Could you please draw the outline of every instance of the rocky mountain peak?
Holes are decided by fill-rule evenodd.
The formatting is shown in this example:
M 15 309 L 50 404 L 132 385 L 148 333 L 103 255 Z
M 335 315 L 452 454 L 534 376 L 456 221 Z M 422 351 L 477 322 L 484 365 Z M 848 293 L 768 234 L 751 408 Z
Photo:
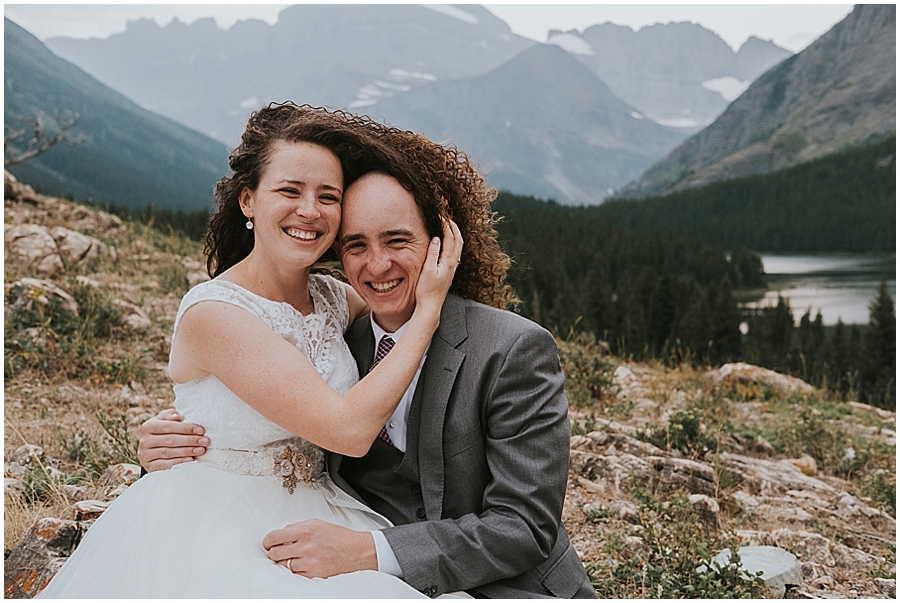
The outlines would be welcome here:
M 892 5 L 859 5 L 845 18 L 799 54 L 781 63 L 756 80 L 712 125 L 686 141 L 664 160 L 647 171 L 640 180 L 625 191 L 629 195 L 647 195 L 697 186 L 717 180 L 774 171 L 863 142 L 874 136 L 896 130 L 896 7 Z

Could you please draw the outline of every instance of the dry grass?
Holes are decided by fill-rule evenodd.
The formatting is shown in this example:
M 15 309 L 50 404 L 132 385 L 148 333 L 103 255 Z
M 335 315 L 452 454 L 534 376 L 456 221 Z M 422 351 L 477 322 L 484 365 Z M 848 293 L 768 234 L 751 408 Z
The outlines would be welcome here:
M 201 244 L 177 236 L 167 235 L 133 222 L 109 230 L 96 229 L 98 212 L 51 199 L 47 208 L 7 202 L 5 222 L 70 227 L 72 211 L 79 212 L 82 233 L 99 239 L 112 250 L 97 259 L 68 266 L 63 273 L 49 276 L 36 271 L 35 263 L 6 252 L 5 367 L 4 460 L 25 442 L 43 447 L 45 464 L 61 472 L 50 479 L 30 468 L 23 480 L 33 487 L 24 495 L 5 495 L 4 548 L 8 551 L 35 520 L 44 517 L 73 518 L 72 499 L 60 489 L 63 483 L 87 488 L 79 498 L 103 498 L 105 488 L 98 483 L 98 476 L 108 464 L 134 460 L 123 450 L 136 442 L 140 423 L 170 405 L 174 397 L 166 371 L 173 320 L 181 296 L 188 288 L 188 274 L 202 269 Z M 81 302 L 78 321 L 46 307 L 40 317 L 10 309 L 10 285 L 22 277 L 48 279 Z M 129 312 L 119 302 L 136 305 L 152 322 L 148 329 L 135 331 L 120 320 Z

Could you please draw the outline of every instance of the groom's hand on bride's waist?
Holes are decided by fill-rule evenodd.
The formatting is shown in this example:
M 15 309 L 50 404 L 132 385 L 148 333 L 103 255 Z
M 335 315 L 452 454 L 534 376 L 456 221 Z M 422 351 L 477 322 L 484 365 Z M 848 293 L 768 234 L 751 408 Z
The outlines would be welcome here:
M 167 409 L 142 424 L 138 452 L 138 457 L 143 468 L 149 472 L 166 469 L 178 464 L 191 461 L 205 453 L 210 441 L 205 435 L 203 427 L 195 424 L 185 423 L 175 410 Z
M 308 520 L 293 524 L 267 534 L 263 541 L 263 545 L 272 560 L 290 569 L 293 573 L 309 577 L 326 577 L 361 570 L 378 570 L 378 565 L 375 545 L 371 532 L 360 532 L 319 520 Z

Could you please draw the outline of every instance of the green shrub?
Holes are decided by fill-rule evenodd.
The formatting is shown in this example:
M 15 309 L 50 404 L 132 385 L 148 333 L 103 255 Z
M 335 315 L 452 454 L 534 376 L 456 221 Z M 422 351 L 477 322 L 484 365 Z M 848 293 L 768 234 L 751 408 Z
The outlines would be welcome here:
M 614 375 L 617 364 L 609 354 L 608 348 L 603 342 L 598 342 L 592 333 L 573 333 L 565 341 L 558 341 L 561 364 L 566 377 L 565 390 L 570 404 L 577 408 L 586 408 L 598 406 L 603 410 L 608 401 L 615 399 L 617 389 L 615 384 Z
M 730 563 L 722 566 L 713 561 L 715 550 L 729 548 L 733 551 L 738 550 L 736 539 L 730 536 L 723 538 L 706 534 L 698 517 L 686 495 L 679 493 L 667 502 L 661 502 L 646 491 L 636 490 L 635 497 L 641 506 L 634 519 L 630 545 L 620 533 L 611 534 L 604 549 L 609 558 L 609 564 L 588 564 L 586 569 L 600 598 L 757 598 L 761 596 L 763 583 L 759 575 L 751 576 L 740 567 L 740 558 L 732 553 Z M 636 545 L 634 536 L 640 541 Z
M 139 464 L 137 453 L 138 442 L 129 428 L 125 415 L 109 416 L 101 410 L 97 412 L 97 419 L 102 431 L 102 436 L 98 437 L 82 428 L 80 428 L 64 437 L 64 444 L 69 460 L 86 468 L 94 477 L 99 476 L 108 466 L 120 463 Z
M 649 431 L 639 430 L 636 434 L 637 438 L 650 443 L 664 450 L 674 449 L 689 454 L 701 455 L 708 451 L 715 451 L 719 445 L 716 437 L 707 433 L 704 429 L 703 422 L 706 413 L 700 409 L 691 408 L 677 411 L 670 416 L 667 427 L 650 427 Z
M 877 503 L 878 503 L 888 510 L 892 516 L 896 517 L 896 477 L 895 473 L 886 471 L 879 471 L 868 477 L 863 486 L 863 493 Z
M 50 377 L 60 374 L 72 378 L 86 379 L 126 383 L 144 378 L 146 373 L 138 358 L 125 354 L 114 360 L 102 359 L 100 348 L 102 343 L 116 340 L 126 332 L 118 327 L 121 314 L 109 294 L 88 285 L 78 284 L 72 288 L 72 295 L 79 307 L 78 316 L 65 310 L 60 299 L 52 296 L 42 300 L 37 292 L 27 292 L 23 287 L 14 287 L 7 297 L 8 301 L 21 299 L 24 294 L 31 298 L 30 304 L 8 303 L 5 311 L 4 374 L 11 379 L 24 370 L 36 370 Z
M 79 306 L 79 317 L 76 330 L 83 339 L 97 339 L 108 338 L 112 336 L 119 323 L 121 312 L 113 303 L 109 295 L 98 289 L 84 284 L 79 284 L 74 287 L 72 294 Z
M 188 272 L 187 268 L 181 263 L 176 260 L 166 264 L 159 269 L 157 273 L 159 280 L 161 289 L 168 293 L 173 293 L 180 296 L 187 292 L 189 288 L 189 282 L 187 278 Z

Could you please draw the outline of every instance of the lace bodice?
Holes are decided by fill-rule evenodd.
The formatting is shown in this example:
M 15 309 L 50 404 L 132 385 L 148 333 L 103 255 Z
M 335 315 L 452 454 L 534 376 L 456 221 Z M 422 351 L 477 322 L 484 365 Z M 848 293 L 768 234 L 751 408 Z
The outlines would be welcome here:
M 311 274 L 308 282 L 316 313 L 304 316 L 288 303 L 271 301 L 230 282 L 212 279 L 189 290 L 182 301 L 175 319 L 175 333 L 185 311 L 196 303 L 212 300 L 226 302 L 245 309 L 261 319 L 278 334 L 303 352 L 326 382 L 343 395 L 359 380 L 357 366 L 343 338 L 349 319 L 349 313 L 344 286 L 332 277 Z M 265 418 L 235 395 L 213 375 L 174 386 L 176 408 L 185 421 L 203 425 L 212 443 L 210 449 L 230 448 L 248 450 L 259 450 L 269 444 L 295 437 L 292 433 Z

